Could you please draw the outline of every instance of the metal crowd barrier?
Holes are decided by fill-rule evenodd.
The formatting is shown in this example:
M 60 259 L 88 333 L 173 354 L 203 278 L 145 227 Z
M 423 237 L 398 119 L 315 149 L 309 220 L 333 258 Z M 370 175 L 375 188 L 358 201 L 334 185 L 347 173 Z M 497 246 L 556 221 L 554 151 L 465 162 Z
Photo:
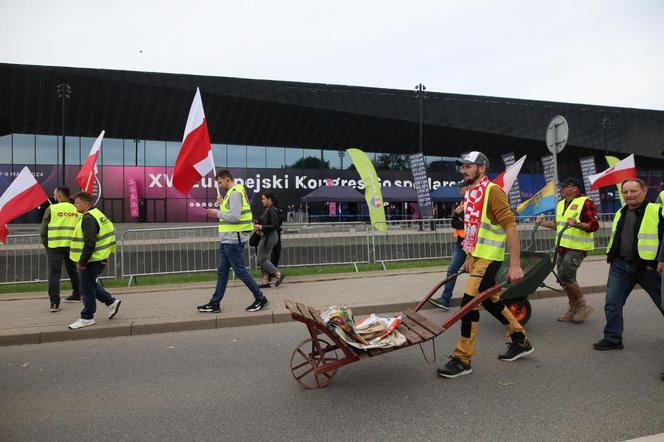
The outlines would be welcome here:
M 48 281 L 47 255 L 39 234 L 22 234 L 20 235 L 8 235 L 6 244 L 0 246 L 0 284 L 13 284 L 39 282 L 44 282 Z M 109 264 L 100 278 L 110 278 L 117 279 L 117 267 L 116 262 L 119 252 L 109 258 Z M 63 266 L 62 280 L 66 282 L 69 278 Z
M 285 223 L 282 227 L 282 246 L 279 267 L 348 264 L 356 267 L 361 263 L 383 263 L 395 261 L 451 258 L 455 243 L 449 218 L 432 220 L 385 221 L 386 232 L 381 232 L 366 223 Z M 131 282 L 139 276 L 216 271 L 219 242 L 216 224 L 209 226 L 182 227 L 124 230 L 118 240 L 118 252 L 110 258 L 104 277 L 129 278 Z M 38 234 L 8 236 L 6 245 L 0 247 L 0 284 L 47 281 L 47 257 Z M 600 228 L 595 234 L 595 251 L 604 251 L 610 235 L 613 214 L 600 214 Z M 541 228 L 536 233 L 532 250 L 545 252 L 554 248 L 556 235 L 554 230 Z M 522 249 L 531 244 L 535 217 L 517 217 Z M 256 266 L 255 248 L 246 247 L 245 262 Z

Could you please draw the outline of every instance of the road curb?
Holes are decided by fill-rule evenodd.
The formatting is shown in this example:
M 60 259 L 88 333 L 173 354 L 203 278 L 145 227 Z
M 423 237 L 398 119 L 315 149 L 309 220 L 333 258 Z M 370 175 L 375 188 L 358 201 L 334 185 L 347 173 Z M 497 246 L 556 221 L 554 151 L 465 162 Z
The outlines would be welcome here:
M 115 320 L 110 322 L 103 321 L 92 326 L 77 330 L 69 330 L 66 325 L 56 327 L 52 326 L 44 328 L 29 328 L 0 332 L 0 346 L 33 344 L 125 336 L 137 336 L 149 334 L 164 333 L 247 326 L 285 323 L 291 321 L 291 314 L 279 304 L 277 310 L 260 311 L 255 313 L 235 312 L 216 314 L 201 313 L 201 316 L 189 316 L 177 318 L 149 318 L 130 321 Z M 366 315 L 372 313 L 391 313 L 403 311 L 414 306 L 417 300 L 413 301 L 361 304 L 351 306 L 355 315 Z M 549 289 L 540 289 L 528 297 L 534 300 L 565 296 L 564 293 Z M 584 294 L 599 293 L 605 291 L 605 285 L 581 287 Z M 452 308 L 460 305 L 461 298 L 454 298 L 451 303 Z M 422 309 L 436 309 L 431 304 L 426 303 Z M 313 307 L 322 308 L 326 305 L 314 305 Z

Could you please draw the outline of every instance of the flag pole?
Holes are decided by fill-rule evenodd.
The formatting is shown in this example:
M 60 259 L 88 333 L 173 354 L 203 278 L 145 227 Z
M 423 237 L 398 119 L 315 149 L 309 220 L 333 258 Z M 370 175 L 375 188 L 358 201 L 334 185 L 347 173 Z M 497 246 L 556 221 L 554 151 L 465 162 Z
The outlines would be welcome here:
M 93 172 L 91 170 L 88 177 L 88 178 L 86 182 L 86 185 L 84 189 L 83 190 L 87 192 L 87 189 L 90 183 L 92 176 Z
M 211 158 L 213 167 L 212 171 L 213 173 L 213 180 L 215 184 L 215 187 L 218 199 L 222 198 L 221 197 L 220 191 L 217 180 L 216 179 L 216 166 L 214 162 L 214 158 L 212 154 Z

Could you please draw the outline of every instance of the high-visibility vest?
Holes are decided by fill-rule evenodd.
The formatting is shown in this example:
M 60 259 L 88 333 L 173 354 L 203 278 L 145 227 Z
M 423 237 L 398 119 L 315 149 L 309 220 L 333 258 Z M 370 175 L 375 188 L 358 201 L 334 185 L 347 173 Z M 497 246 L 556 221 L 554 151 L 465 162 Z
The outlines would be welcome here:
M 482 258 L 495 261 L 503 261 L 505 252 L 506 236 L 505 230 L 499 225 L 492 224 L 487 214 L 489 195 L 492 189 L 497 186 L 493 183 L 489 183 L 486 189 L 478 234 L 477 242 L 474 251 L 470 254 L 477 258 Z
M 657 203 L 664 207 L 664 190 L 662 191 L 661 191 L 657 199 Z
M 648 203 L 637 235 L 637 248 L 640 259 L 651 261 L 656 259 L 659 248 L 659 238 L 658 234 L 660 213 L 663 209 L 660 205 L 653 203 Z M 624 207 L 618 211 L 614 217 L 611 236 L 607 247 L 606 252 L 608 254 L 613 243 L 618 223 L 622 215 Z
M 594 237 L 592 232 L 586 232 L 580 229 L 573 227 L 568 227 L 562 235 L 560 242 L 561 247 L 578 250 L 589 251 L 594 249 Z M 581 214 L 583 206 L 588 197 L 586 196 L 580 196 L 572 200 L 565 210 L 565 200 L 561 200 L 558 204 L 556 210 L 556 214 L 557 234 L 567 225 L 568 218 L 574 218 L 578 224 L 581 222 Z
M 116 241 L 114 225 L 100 210 L 94 208 L 85 213 L 92 215 L 98 223 L 99 229 L 94 250 L 89 260 L 90 262 L 101 261 L 107 258 L 116 251 Z M 82 229 L 83 217 L 82 215 L 75 229 L 70 249 L 70 259 L 75 262 L 79 262 L 83 249 L 84 241 L 84 237 Z
M 50 219 L 47 232 L 48 244 L 48 248 L 69 247 L 73 238 L 73 233 L 81 215 L 77 211 L 75 206 L 67 201 L 50 205 Z
M 251 209 L 248 201 L 244 187 L 240 184 L 237 184 L 228 190 L 221 204 L 220 211 L 224 213 L 230 213 L 230 197 L 233 192 L 239 192 L 242 199 L 242 205 L 240 219 L 238 223 L 233 223 L 226 221 L 221 218 L 219 220 L 218 230 L 220 233 L 225 232 L 234 232 L 253 231 L 253 225 Z

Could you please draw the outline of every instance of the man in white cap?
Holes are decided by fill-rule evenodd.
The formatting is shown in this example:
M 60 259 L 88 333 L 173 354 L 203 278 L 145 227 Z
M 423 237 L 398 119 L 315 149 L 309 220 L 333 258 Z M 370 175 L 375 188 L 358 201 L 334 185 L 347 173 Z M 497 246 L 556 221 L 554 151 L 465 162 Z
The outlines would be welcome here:
M 468 256 L 464 265 L 469 275 L 461 305 L 467 304 L 481 292 L 495 285 L 495 278 L 504 258 L 506 244 L 510 253 L 510 263 L 506 278 L 516 285 L 525 277 L 520 264 L 520 245 L 516 225 L 516 221 L 505 194 L 500 187 L 490 182 L 486 174 L 489 166 L 488 158 L 481 152 L 474 151 L 462 156 L 456 163 L 461 166 L 464 183 L 468 186 L 465 199 L 464 219 L 465 237 L 463 247 Z M 479 326 L 479 305 L 461 319 L 461 335 L 458 339 L 455 350 L 448 363 L 437 371 L 439 376 L 447 378 L 454 378 L 472 373 L 470 362 L 473 354 Z M 500 295 L 496 294 L 482 303 L 484 308 L 506 326 L 509 341 L 507 351 L 497 357 L 504 361 L 514 361 L 533 352 L 534 348 L 527 338 L 524 329 L 501 300 Z

